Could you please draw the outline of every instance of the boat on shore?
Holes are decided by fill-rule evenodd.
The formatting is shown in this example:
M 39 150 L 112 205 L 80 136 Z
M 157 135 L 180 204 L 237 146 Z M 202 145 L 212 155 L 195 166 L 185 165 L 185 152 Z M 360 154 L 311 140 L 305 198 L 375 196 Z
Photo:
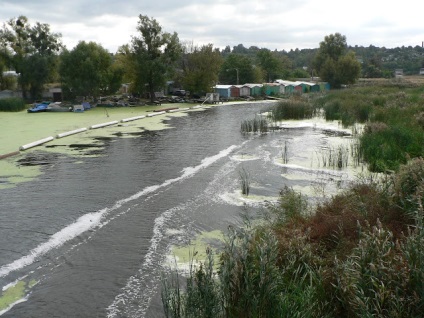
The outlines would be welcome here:
M 50 103 L 51 102 L 42 102 L 40 103 L 35 103 L 32 108 L 27 109 L 28 114 L 29 113 L 32 113 L 45 112 L 47 109 Z
M 62 103 L 60 102 L 55 102 L 49 104 L 46 110 L 46 112 L 68 112 L 72 111 L 72 106 L 66 105 L 62 105 Z

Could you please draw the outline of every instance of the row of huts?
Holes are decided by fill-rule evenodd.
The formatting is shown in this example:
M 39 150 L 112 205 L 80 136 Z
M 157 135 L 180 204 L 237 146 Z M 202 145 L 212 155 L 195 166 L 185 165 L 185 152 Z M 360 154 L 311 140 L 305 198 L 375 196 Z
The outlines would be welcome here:
M 214 88 L 215 93 L 219 93 L 220 98 L 234 98 L 246 96 L 277 96 L 286 94 L 299 93 L 318 92 L 331 89 L 328 83 L 321 83 L 298 81 L 277 80 L 273 83 L 255 84 L 231 85 L 216 85 Z

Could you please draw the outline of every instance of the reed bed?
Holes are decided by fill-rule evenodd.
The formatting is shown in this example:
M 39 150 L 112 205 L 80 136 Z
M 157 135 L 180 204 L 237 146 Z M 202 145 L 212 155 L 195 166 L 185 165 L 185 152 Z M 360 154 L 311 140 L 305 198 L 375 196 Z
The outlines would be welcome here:
M 339 169 L 343 169 L 348 167 L 350 155 L 349 147 L 340 145 L 336 147 L 321 148 L 317 153 L 318 162 L 318 166 L 321 166 L 325 168 Z
M 423 225 L 424 159 L 412 161 L 397 174 L 388 179 L 363 179 L 352 185 L 343 192 L 316 207 L 314 213 L 309 213 L 310 208 L 301 194 L 288 187 L 281 190 L 279 202 L 269 205 L 266 221 L 255 227 L 246 226 L 241 228 L 229 227 L 226 241 L 221 254 L 218 271 L 214 272 L 212 252 L 200 267 L 191 267 L 189 277 L 183 279 L 174 273 L 163 277 L 162 299 L 165 303 L 165 317 L 379 317 L 421 317 L 424 304 L 424 231 Z M 414 201 L 413 205 L 404 203 Z
M 24 110 L 26 107 L 26 105 L 23 99 L 19 98 L 6 98 L 4 99 L 0 99 L 0 111 L 16 112 Z
M 312 118 L 316 113 L 315 108 L 309 100 L 307 100 L 296 98 L 291 98 L 293 99 L 285 100 L 281 101 L 274 106 L 271 110 L 270 115 L 271 120 L 275 122 L 276 121 L 286 120 L 291 119 L 295 119 L 295 120 Z
M 240 183 L 241 191 L 243 195 L 248 196 L 250 191 L 250 175 L 248 171 L 243 167 L 242 167 L 239 172 L 239 179 Z
M 268 132 L 269 128 L 268 127 L 268 120 L 265 118 L 261 116 L 255 116 L 255 118 L 241 121 L 241 132 L 244 133 L 255 133 L 259 132 L 260 133 L 264 133 Z

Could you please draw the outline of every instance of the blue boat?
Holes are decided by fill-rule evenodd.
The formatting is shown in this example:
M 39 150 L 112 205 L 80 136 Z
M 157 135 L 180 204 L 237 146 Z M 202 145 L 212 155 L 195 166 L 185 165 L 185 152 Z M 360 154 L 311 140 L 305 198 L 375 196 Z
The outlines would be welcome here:
M 34 106 L 33 107 L 28 109 L 27 111 L 28 113 L 45 112 L 47 109 L 50 103 L 51 102 L 41 102 L 43 103 L 34 104 Z

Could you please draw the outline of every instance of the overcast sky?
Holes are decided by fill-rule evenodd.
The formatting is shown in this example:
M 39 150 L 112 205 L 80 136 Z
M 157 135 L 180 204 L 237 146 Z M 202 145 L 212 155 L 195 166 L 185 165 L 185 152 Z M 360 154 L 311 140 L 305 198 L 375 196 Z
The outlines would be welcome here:
M 100 44 L 114 54 L 119 46 L 130 43 L 132 35 L 136 35 L 137 18 L 140 14 L 155 18 L 167 33 L 177 32 L 181 42 L 189 41 L 199 45 L 210 43 L 221 49 L 228 45 L 232 47 L 242 43 L 247 48 L 251 46 L 288 51 L 292 49 L 317 48 L 326 35 L 338 32 L 346 36 L 348 45 L 367 46 L 371 45 L 388 48 L 421 45 L 424 40 L 424 0 L 387 1 L 379 0 L 361 0 L 351 1 L 329 0 L 206 0 L 199 1 L 190 0 L 64 0 L 0 0 L 0 20 L 2 24 L 11 18 L 23 15 L 29 18 L 31 24 L 38 22 L 49 24 L 52 32 L 61 33 L 63 42 L 70 50 L 80 41 L 93 41 Z

